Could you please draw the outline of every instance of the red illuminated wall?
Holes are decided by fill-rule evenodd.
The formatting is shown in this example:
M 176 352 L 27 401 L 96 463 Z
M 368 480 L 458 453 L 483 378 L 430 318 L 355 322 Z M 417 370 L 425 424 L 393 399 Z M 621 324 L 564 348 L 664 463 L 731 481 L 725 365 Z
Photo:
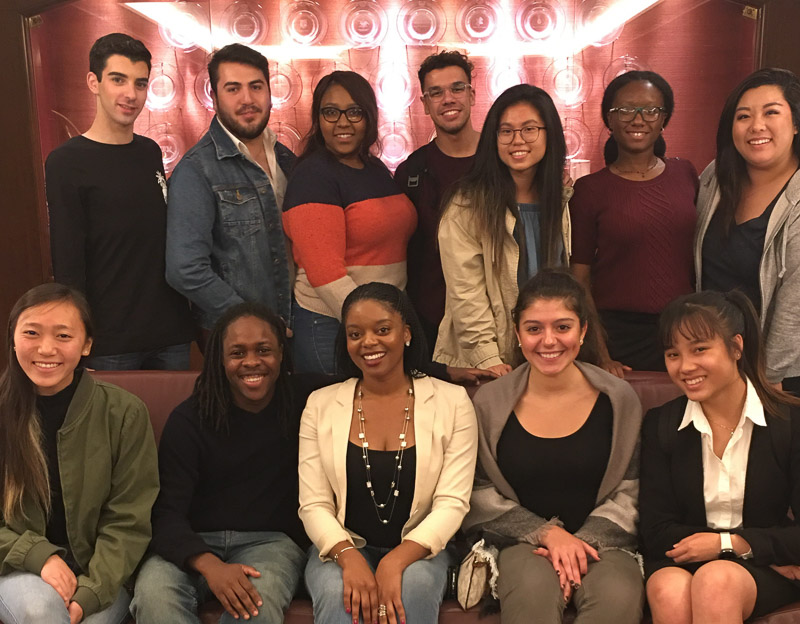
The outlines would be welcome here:
M 583 69 L 585 102 L 573 108 L 560 108 L 573 147 L 581 142 L 577 157 L 590 159 L 592 171 L 602 166 L 600 154 L 607 134 L 600 120 L 599 107 L 604 85 L 614 73 L 608 66 L 624 55 L 635 57 L 637 65 L 661 73 L 672 84 L 676 97 L 676 112 L 665 133 L 669 155 L 689 158 L 700 171 L 713 157 L 717 121 L 726 93 L 743 77 L 754 69 L 756 22 L 742 15 L 742 6 L 725 0 L 663 0 L 627 24 L 615 42 L 599 47 L 590 46 L 568 60 Z M 183 87 L 169 110 L 144 110 L 136 124 L 138 134 L 171 134 L 177 156 L 194 144 L 206 129 L 213 113 L 206 109 L 195 94 L 195 84 L 205 76 L 206 50 L 185 51 L 166 45 L 156 23 L 126 8 L 122 3 L 105 0 L 79 0 L 42 13 L 42 24 L 31 31 L 35 84 L 43 157 L 72 134 L 86 131 L 94 115 L 94 102 L 85 85 L 88 49 L 98 36 L 120 30 L 143 40 L 153 54 L 154 68 L 151 80 L 158 78 L 164 70 Z M 465 47 L 454 24 L 463 2 L 456 0 L 439 1 L 447 22 L 438 46 L 390 45 L 369 50 L 345 49 L 334 59 L 297 59 L 280 67 L 299 97 L 293 105 L 273 111 L 270 126 L 283 132 L 287 123 L 301 135 L 307 131 L 312 90 L 318 78 L 335 68 L 349 68 L 362 74 L 375 85 L 382 67 L 389 63 L 408 71 L 414 91 L 410 107 L 396 120 L 407 128 L 410 140 L 407 151 L 430 140 L 433 128 L 420 105 L 416 69 L 423 57 L 441 48 Z M 497 57 L 472 55 L 476 68 L 473 82 L 478 99 L 472 117 L 479 128 L 492 99 L 490 91 Z M 545 55 L 518 57 L 521 78 L 554 92 L 552 58 Z M 346 0 L 320 0 L 319 5 L 329 24 L 320 46 L 348 45 L 340 31 L 340 17 L 349 5 Z M 280 20 L 290 2 L 261 0 L 261 11 L 269 26 L 263 44 L 277 46 L 285 39 Z M 197 5 L 214 25 L 223 22 L 232 0 L 213 0 Z M 568 29 L 573 27 L 586 0 L 561 0 Z M 522 0 L 507 0 L 500 3 L 511 22 Z M 520 39 L 513 36 L 498 47 L 500 55 L 513 53 Z M 390 16 L 395 16 L 403 1 L 377 0 Z M 283 138 L 296 152 L 301 145 L 284 133 Z M 396 19 L 388 19 L 387 29 L 396 29 Z M 286 86 L 274 83 L 274 92 Z

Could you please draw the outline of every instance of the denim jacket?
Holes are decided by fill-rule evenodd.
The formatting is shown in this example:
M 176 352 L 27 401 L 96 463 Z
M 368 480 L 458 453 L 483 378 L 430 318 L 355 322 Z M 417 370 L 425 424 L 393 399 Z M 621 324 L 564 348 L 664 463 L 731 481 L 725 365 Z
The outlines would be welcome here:
M 207 133 L 185 155 L 175 169 L 170 180 L 167 222 L 166 277 L 170 285 L 189 299 L 201 326 L 209 330 L 227 308 L 242 301 L 255 301 L 268 306 L 289 323 L 292 291 L 290 256 L 282 227 L 280 210 L 266 173 L 238 150 L 215 116 Z M 295 159 L 294 154 L 282 144 L 276 143 L 276 160 L 287 176 Z

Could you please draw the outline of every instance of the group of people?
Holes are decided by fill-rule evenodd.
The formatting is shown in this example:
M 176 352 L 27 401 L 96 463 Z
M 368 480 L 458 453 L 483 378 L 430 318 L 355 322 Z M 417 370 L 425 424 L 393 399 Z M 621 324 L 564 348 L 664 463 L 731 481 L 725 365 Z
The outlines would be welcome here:
M 379 110 L 369 83 L 355 72 L 334 72 L 319 80 L 312 99 L 312 127 L 297 161 L 268 128 L 270 98 L 267 60 L 238 43 L 215 52 L 208 66 L 216 113 L 208 132 L 181 160 L 167 185 L 155 145 L 131 131 L 145 97 L 151 57 L 140 41 L 112 33 L 92 46 L 88 84 L 99 104 L 93 127 L 50 154 L 45 173 L 56 283 L 35 287 L 19 300 L 9 316 L 9 365 L 0 378 L 0 621 L 118 623 L 131 611 L 140 623 L 197 622 L 197 605 L 213 595 L 231 618 L 280 623 L 302 575 L 318 622 L 435 622 L 453 556 L 447 545 L 458 530 L 499 548 L 497 588 L 503 622 L 558 622 L 570 602 L 587 622 L 640 622 L 646 593 L 655 623 L 742 621 L 800 599 L 800 477 L 796 463 L 800 434 L 800 380 L 799 296 L 800 80 L 786 70 L 759 70 L 744 80 L 725 103 L 717 137 L 717 158 L 699 178 L 688 161 L 666 157 L 662 132 L 674 111 L 673 90 L 654 72 L 628 72 L 610 82 L 601 113 L 610 132 L 604 169 L 569 185 L 563 176 L 566 149 L 558 112 L 547 92 L 528 84 L 510 87 L 492 104 L 480 133 L 469 122 L 474 98 L 469 60 L 457 51 L 434 54 L 419 67 L 422 102 L 438 133 L 391 175 L 375 156 Z M 157 452 L 143 403 L 118 388 L 96 380 L 81 367 L 186 368 L 192 328 L 184 295 L 191 303 L 205 357 L 193 394 L 170 415 Z M 626 368 L 667 371 L 684 396 L 643 416 L 636 394 L 622 378 Z M 473 401 L 454 379 L 482 384 Z

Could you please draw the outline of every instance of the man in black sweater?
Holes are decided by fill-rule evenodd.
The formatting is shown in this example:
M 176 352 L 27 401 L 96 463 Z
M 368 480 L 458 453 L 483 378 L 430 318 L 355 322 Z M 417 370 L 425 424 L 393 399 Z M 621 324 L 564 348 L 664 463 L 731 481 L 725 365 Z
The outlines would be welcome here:
M 99 38 L 91 48 L 87 85 L 96 98 L 97 112 L 90 129 L 53 150 L 46 161 L 46 186 L 50 220 L 51 250 L 55 280 L 75 287 L 84 292 L 92 308 L 95 339 L 88 366 L 99 369 L 188 369 L 189 349 L 194 332 L 187 301 L 167 284 L 165 277 L 166 207 L 167 189 L 160 149 L 153 140 L 134 134 L 133 126 L 146 101 L 151 55 L 143 43 L 124 34 L 115 33 Z

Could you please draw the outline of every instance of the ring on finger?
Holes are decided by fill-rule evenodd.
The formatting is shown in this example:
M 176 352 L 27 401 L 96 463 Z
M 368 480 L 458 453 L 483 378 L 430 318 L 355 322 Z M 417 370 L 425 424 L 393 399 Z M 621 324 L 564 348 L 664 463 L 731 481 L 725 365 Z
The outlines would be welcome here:
M 387 615 L 387 606 L 384 604 L 380 604 L 378 610 L 378 616 L 381 617 L 386 617 Z

